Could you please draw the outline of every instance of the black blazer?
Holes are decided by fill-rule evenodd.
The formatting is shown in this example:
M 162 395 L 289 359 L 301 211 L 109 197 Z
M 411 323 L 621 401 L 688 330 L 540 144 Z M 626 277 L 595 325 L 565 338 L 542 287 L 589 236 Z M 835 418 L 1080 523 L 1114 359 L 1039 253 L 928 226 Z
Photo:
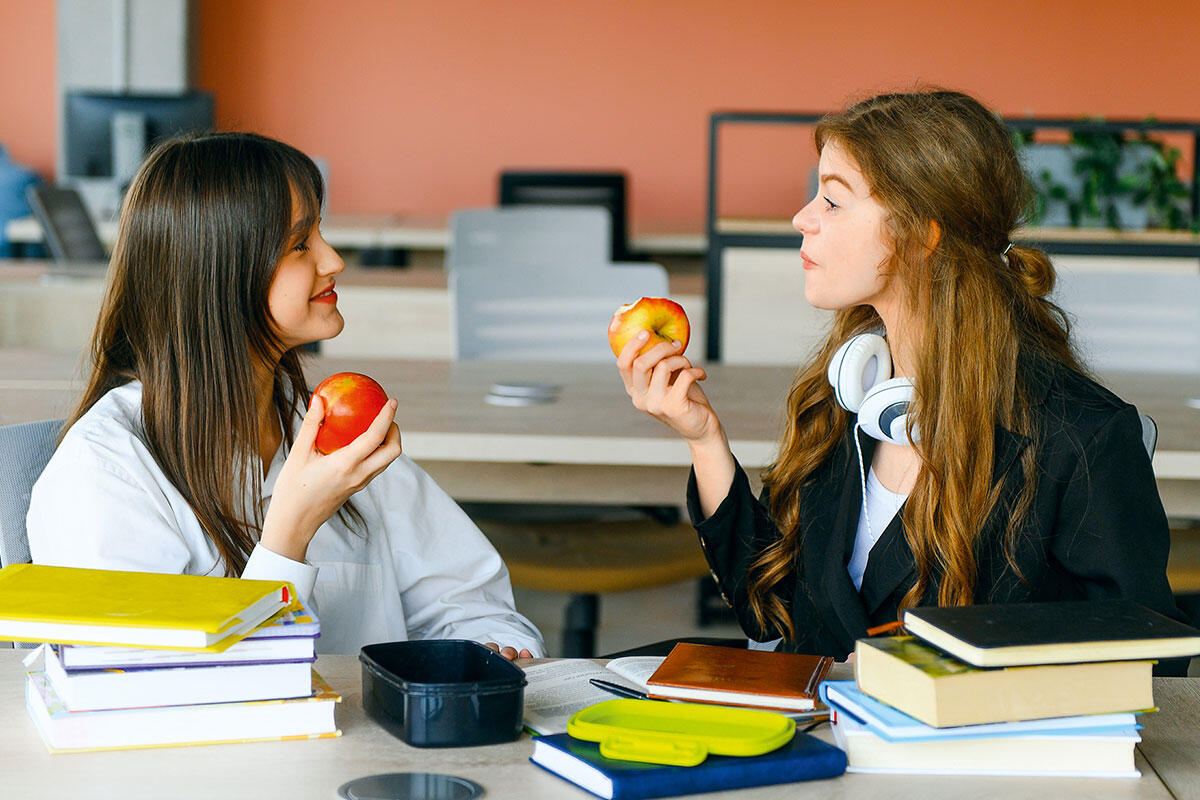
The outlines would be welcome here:
M 1187 621 L 1176 605 L 1165 575 L 1170 531 L 1142 439 L 1138 411 L 1083 375 L 1040 360 L 1023 375 L 1037 417 L 1037 435 L 1026 438 L 996 426 L 993 482 L 1003 482 L 1000 499 L 978 539 L 976 603 L 1005 603 L 1126 597 L 1181 621 Z M 915 563 L 902 528 L 903 506 L 871 550 L 859 592 L 847 572 L 863 501 L 852 426 L 830 458 L 819 468 L 801 494 L 802 544 L 794 572 L 774 589 L 790 611 L 796 635 L 780 649 L 844 658 L 870 627 L 896 620 L 900 601 L 916 579 Z M 754 498 L 746 475 L 739 465 L 730 493 L 711 517 L 703 518 L 693 472 L 687 490 L 689 512 L 720 590 L 749 637 L 762 641 L 781 637 L 781 631 L 760 629 L 749 612 L 746 588 L 747 571 L 759 553 L 780 536 L 765 500 Z M 1036 494 L 1022 524 L 1015 557 L 1024 581 L 1008 565 L 1002 544 L 1008 513 L 1025 480 L 1018 456 L 1031 445 L 1039 448 Z M 1186 673 L 1187 659 L 1159 665 L 1155 674 Z M 870 465 L 876 441 L 861 435 L 863 460 Z M 937 605 L 937 574 L 921 605 Z

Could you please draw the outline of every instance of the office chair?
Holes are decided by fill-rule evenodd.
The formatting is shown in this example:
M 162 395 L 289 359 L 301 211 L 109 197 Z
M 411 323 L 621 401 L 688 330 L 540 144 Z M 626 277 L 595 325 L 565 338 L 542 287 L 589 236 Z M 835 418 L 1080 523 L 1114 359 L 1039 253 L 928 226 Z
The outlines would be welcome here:
M 680 522 L 676 508 L 673 520 L 656 519 L 655 509 L 569 505 L 461 504 L 506 560 L 513 585 L 538 591 L 570 593 L 564 616 L 562 655 L 569 657 L 594 656 L 600 594 L 660 586 L 709 574 L 692 525 Z M 605 335 L 614 308 L 634 297 L 665 294 L 668 285 L 664 268 L 650 264 L 552 268 L 493 263 L 486 269 L 464 267 L 450 271 L 449 280 L 455 358 L 485 360 L 614 361 Z
M 620 261 L 643 260 L 630 253 L 627 240 L 627 207 L 626 176 L 621 172 L 506 170 L 500 173 L 498 199 L 499 206 L 531 205 L 552 206 L 598 206 L 607 210 L 611 220 L 611 233 L 607 261 Z
M 107 261 L 108 254 L 99 237 L 91 217 L 83 203 L 80 194 L 73 188 L 47 185 L 34 185 L 27 188 L 27 199 L 44 232 L 46 242 L 55 260 L 61 262 Z
M 509 208 L 460 209 L 451 215 L 449 228 L 450 238 L 445 260 L 446 269 L 487 268 L 494 262 L 559 267 L 566 265 L 600 266 L 610 262 L 608 255 L 611 220 L 605 210 L 593 208 Z
M 42 472 L 54 451 L 59 433 L 65 420 L 50 420 L 0 426 L 0 451 L 5 455 L 0 461 L 0 567 L 31 562 L 26 527 L 26 519 L 32 486 Z M 33 645 L 17 643 L 16 647 L 33 647 Z

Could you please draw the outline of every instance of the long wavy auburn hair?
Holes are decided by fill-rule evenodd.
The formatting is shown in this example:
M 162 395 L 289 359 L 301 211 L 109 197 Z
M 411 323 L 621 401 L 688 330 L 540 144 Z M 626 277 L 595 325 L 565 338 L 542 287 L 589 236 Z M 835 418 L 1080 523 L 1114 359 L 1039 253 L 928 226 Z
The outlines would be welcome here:
M 297 350 L 283 347 L 268 311 L 268 290 L 293 228 L 293 196 L 301 205 L 306 229 L 317 221 L 324 189 L 319 172 L 309 157 L 288 145 L 253 134 L 221 133 L 172 139 L 156 147 L 137 172 L 124 201 L 105 296 L 91 345 L 92 370 L 86 390 L 68 422 L 73 424 L 107 392 L 136 379 L 142 381 L 142 436 L 161 469 L 190 505 L 224 563 L 227 575 L 240 575 L 261 528 L 258 418 L 255 403 L 255 364 L 276 364 L 272 401 L 288 446 L 293 442 L 293 419 L 310 398 Z M 341 511 L 357 518 L 352 506 Z
M 959 92 L 932 90 L 877 96 L 825 117 L 815 129 L 817 151 L 833 140 L 855 159 L 874 195 L 886 210 L 885 232 L 894 252 L 884 272 L 899 285 L 903 302 L 915 320 L 915 396 L 908 419 L 920 432 L 920 470 L 904 510 L 904 531 L 916 564 L 916 580 L 901 602 L 901 609 L 918 604 L 935 585 L 938 605 L 962 605 L 976 602 L 976 540 L 998 500 L 999 484 L 993 487 L 994 427 L 998 424 L 1018 434 L 1032 435 L 1035 421 L 1018 367 L 1018 358 L 1036 353 L 1082 371 L 1070 347 L 1068 324 L 1063 312 L 1047 299 L 1056 276 L 1044 252 L 1020 245 L 1004 251 L 1029 204 L 1030 189 L 1004 124 L 976 100 Z M 747 578 L 751 611 L 762 629 L 795 636 L 786 604 L 773 588 L 798 565 L 804 523 L 799 500 L 809 480 L 840 444 L 851 415 L 836 403 L 825 369 L 838 347 L 852 336 L 882 326 L 870 305 L 838 311 L 826 340 L 795 376 L 787 401 L 786 428 L 777 459 L 762 475 L 781 537 L 759 555 Z M 1004 545 L 1009 565 L 1019 575 L 1013 556 L 1020 523 L 1033 501 L 1038 453 L 1032 445 L 1022 451 L 1023 487 L 1008 513 Z M 941 232 L 931 250 L 931 221 Z

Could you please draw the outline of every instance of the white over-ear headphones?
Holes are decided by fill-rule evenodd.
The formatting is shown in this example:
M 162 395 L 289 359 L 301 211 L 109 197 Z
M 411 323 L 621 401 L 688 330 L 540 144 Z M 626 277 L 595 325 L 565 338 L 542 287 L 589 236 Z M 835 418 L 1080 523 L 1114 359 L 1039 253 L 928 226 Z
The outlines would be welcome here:
M 911 445 L 920 439 L 914 426 L 911 442 L 906 430 L 908 410 L 913 397 L 913 384 L 908 377 L 891 378 L 892 365 L 886 340 L 878 334 L 866 333 L 851 338 L 838 349 L 828 366 L 828 377 L 839 405 L 858 415 L 857 426 L 874 439 L 900 445 Z

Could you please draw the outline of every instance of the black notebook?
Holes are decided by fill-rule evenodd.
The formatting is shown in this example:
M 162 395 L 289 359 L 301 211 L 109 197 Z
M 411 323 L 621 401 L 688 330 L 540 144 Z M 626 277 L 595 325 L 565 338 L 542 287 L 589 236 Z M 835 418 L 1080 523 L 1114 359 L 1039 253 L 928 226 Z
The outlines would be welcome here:
M 978 668 L 1043 664 L 1184 657 L 1200 654 L 1200 631 L 1128 600 L 983 605 L 950 607 L 920 607 L 906 610 L 903 623 L 910 633 Z

